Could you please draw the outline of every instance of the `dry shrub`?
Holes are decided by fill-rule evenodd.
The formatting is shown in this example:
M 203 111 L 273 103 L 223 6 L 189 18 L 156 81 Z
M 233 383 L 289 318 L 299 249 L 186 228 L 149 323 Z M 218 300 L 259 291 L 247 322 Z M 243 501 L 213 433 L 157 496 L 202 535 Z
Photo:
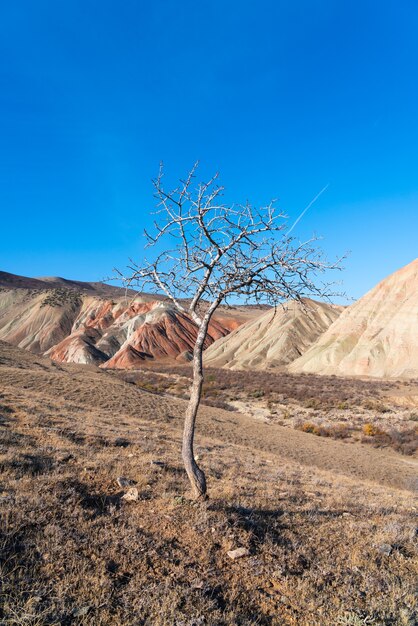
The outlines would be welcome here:
M 380 401 L 382 400 L 368 399 L 362 404 L 364 408 L 371 411 L 375 411 L 379 413 L 386 413 L 391 412 L 391 409 L 382 403 L 384 402 Z
M 307 408 L 330 410 L 337 408 L 346 409 L 350 406 L 372 406 L 373 410 L 384 412 L 388 410 L 383 403 L 383 396 L 390 389 L 396 389 L 396 383 L 386 381 L 339 378 L 332 376 L 318 376 L 311 374 L 293 374 L 277 371 L 242 371 L 212 368 L 205 368 L 205 386 L 209 386 L 213 389 L 243 398 L 263 398 L 267 400 L 294 401 L 303 405 Z M 153 372 L 159 372 L 173 376 L 181 376 L 190 380 L 192 375 L 191 365 L 170 365 L 159 363 L 147 363 L 146 367 Z
M 306 422 L 300 423 L 296 423 L 295 428 L 302 431 L 302 432 L 314 434 L 318 436 L 326 437 L 330 437 L 336 439 L 344 439 L 350 436 L 350 430 L 348 426 L 344 424 L 337 424 L 329 426 L 318 425 L 311 422 Z
M 351 433 L 351 429 L 345 424 L 336 424 L 327 427 L 328 436 L 329 436 L 336 439 L 344 439 L 349 437 Z
M 301 424 L 297 424 L 297 429 L 301 430 L 302 432 L 315 434 L 319 434 L 319 427 L 311 422 L 305 422 Z
M 363 426 L 363 434 L 369 437 L 373 437 L 379 435 L 383 435 L 384 431 L 377 426 L 373 424 L 369 423 L 365 423 Z
M 385 447 L 389 446 L 398 452 L 405 455 L 414 455 L 418 448 L 418 428 L 414 428 L 403 430 L 389 429 L 391 430 L 384 430 L 373 424 L 368 423 L 363 425 L 363 433 L 365 436 L 361 439 L 362 443 L 370 443 L 376 447 Z

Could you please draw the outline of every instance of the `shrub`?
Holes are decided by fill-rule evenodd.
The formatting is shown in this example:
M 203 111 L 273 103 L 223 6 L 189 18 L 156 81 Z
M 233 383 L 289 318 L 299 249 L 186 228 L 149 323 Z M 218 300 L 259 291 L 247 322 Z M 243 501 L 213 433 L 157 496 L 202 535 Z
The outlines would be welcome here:
M 371 399 L 367 399 L 363 404 L 363 407 L 368 410 L 375 411 L 379 413 L 386 413 L 391 412 L 391 409 L 383 404 L 381 401 L 379 401 Z
M 365 423 L 363 426 L 363 434 L 370 437 L 375 437 L 375 436 L 384 434 L 384 432 L 380 428 L 373 424 L 369 423 Z
M 344 439 L 349 437 L 350 435 L 350 430 L 348 426 L 344 424 L 336 424 L 336 425 L 328 427 L 327 430 L 328 435 L 326 435 L 336 439 Z
M 303 432 L 308 433 L 316 434 L 319 435 L 320 431 L 319 427 L 311 422 L 305 422 L 300 425 L 296 427 Z
M 399 431 L 393 430 L 387 435 L 390 436 L 390 443 L 394 449 L 402 454 L 407 455 L 413 455 L 418 448 L 418 428 L 413 428 L 411 429 Z
M 344 424 L 337 424 L 329 426 L 318 425 L 311 422 L 303 422 L 295 425 L 295 428 L 304 432 L 314 434 L 318 436 L 325 437 L 331 437 L 335 439 L 344 439 L 350 436 L 350 429 Z
M 319 409 L 321 406 L 321 402 L 319 399 L 315 398 L 308 398 L 305 402 L 305 407 L 308 408 Z

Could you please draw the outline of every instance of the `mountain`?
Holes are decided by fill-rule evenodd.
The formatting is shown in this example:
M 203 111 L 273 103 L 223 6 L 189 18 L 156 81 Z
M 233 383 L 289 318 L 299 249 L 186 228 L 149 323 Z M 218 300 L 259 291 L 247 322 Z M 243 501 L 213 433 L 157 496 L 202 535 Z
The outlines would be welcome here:
M 311 348 L 289 367 L 290 372 L 309 372 L 321 374 L 358 375 L 377 377 L 401 377 L 405 378 L 418 377 L 418 258 L 406 266 L 386 278 L 354 304 L 347 308 Z
M 66 288 L 74 290 L 78 292 L 105 297 L 119 296 L 127 291 L 123 288 L 101 282 L 87 282 L 70 280 L 60 277 L 40 277 L 32 278 L 13 274 L 8 272 L 0 271 L 0 288 L 13 289 L 45 290 Z M 127 294 L 134 295 L 139 292 L 133 290 L 128 290 Z M 158 299 L 158 297 L 141 294 L 144 297 Z
M 41 279 L 33 278 L 26 277 L 9 273 L 8 272 L 0 271 L 0 288 L 17 289 L 21 288 L 26 289 L 44 289 L 49 288 L 49 284 Z
M 55 277 L 29 278 L 3 272 L 0 275 L 0 339 L 38 354 L 46 354 L 55 361 L 89 364 L 101 364 L 108 368 L 132 368 L 154 359 L 187 359 L 193 348 L 198 329 L 188 315 L 181 312 L 161 297 L 137 292 L 127 292 L 121 288 L 98 283 L 88 283 Z M 259 314 L 261 309 L 250 307 L 237 307 L 233 309 L 221 309 L 219 316 L 214 318 L 210 326 L 206 346 L 224 336 L 241 324 Z
M 256 319 L 245 324 L 207 349 L 204 355 L 204 361 L 207 366 L 218 367 L 226 367 L 232 369 L 257 369 L 280 368 L 288 364 L 303 354 L 338 317 L 343 307 L 318 302 L 305 298 L 302 303 L 294 302 L 289 302 L 275 311 L 269 310 Z
M 85 303 L 73 325 L 70 335 L 46 352 L 54 361 L 88 363 L 101 363 L 106 368 L 130 369 L 136 367 L 145 361 L 156 359 L 175 359 L 185 352 L 191 352 L 197 336 L 197 326 L 188 316 L 180 312 L 172 305 L 165 302 L 143 302 L 139 300 L 126 305 L 106 301 L 98 305 L 98 302 Z M 207 346 L 216 339 L 225 335 L 230 331 L 214 320 L 209 329 Z

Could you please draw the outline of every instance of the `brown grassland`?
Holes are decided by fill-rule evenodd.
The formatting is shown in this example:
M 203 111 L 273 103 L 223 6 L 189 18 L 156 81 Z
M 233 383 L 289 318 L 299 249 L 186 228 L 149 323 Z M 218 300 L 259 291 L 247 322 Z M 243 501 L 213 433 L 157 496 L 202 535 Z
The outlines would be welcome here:
M 418 621 L 415 587 L 417 575 L 416 458 L 397 453 L 391 446 L 376 448 L 352 437 L 340 440 L 286 427 L 272 411 L 268 421 L 206 405 L 200 408 L 196 451 L 208 477 L 210 500 L 196 505 L 186 497 L 188 488 L 179 453 L 184 400 L 169 396 L 159 375 L 161 389 L 144 389 L 126 382 L 119 376 L 94 367 L 58 366 L 0 342 L 0 413 L 1 448 L 0 623 L 6 626 L 59 625 L 246 625 L 357 626 L 374 624 L 411 626 Z M 139 500 L 130 503 L 122 499 L 125 490 L 115 482 L 120 475 L 129 478 L 138 490 Z M 283 378 L 279 406 L 296 407 L 291 382 L 285 390 Z M 386 391 L 366 388 L 355 406 L 371 395 L 379 403 Z M 239 547 L 247 548 L 249 555 L 231 561 L 226 551 Z M 260 379 L 248 381 L 246 395 L 262 390 Z M 354 392 L 346 388 L 344 402 L 354 402 Z M 315 380 L 316 395 L 324 385 Z M 208 384 L 216 373 L 208 372 Z
M 278 371 L 233 371 L 226 369 L 207 368 L 202 400 L 205 405 L 232 411 L 239 410 L 264 421 L 294 428 L 319 436 L 340 439 L 352 439 L 378 447 L 390 447 L 405 455 L 414 455 L 418 448 L 418 381 L 391 381 L 367 380 L 356 378 L 338 378 L 334 376 L 294 375 Z M 123 379 L 135 383 L 143 389 L 160 393 L 167 393 L 186 399 L 191 378 L 191 368 L 186 366 L 163 365 L 157 362 L 152 366 L 141 370 L 119 373 Z

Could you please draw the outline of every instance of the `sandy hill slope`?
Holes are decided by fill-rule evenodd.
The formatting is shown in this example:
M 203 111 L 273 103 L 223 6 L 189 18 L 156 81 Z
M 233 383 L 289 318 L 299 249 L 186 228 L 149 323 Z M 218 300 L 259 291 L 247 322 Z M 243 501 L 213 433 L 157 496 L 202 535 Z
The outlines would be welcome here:
M 182 417 L 186 402 L 142 390 L 95 366 L 59 365 L 0 341 L 0 443 L 1 567 L 0 622 L 6 626 L 20 624 L 94 624 L 105 626 L 165 626 L 169 624 L 199 624 L 281 626 L 347 624 L 375 624 L 416 624 L 416 500 L 412 492 L 416 466 L 392 452 L 326 439 L 275 425 L 257 422 L 244 415 L 202 406 L 199 413 L 196 443 L 200 461 L 207 473 L 210 500 L 199 505 L 188 500 L 188 486 L 180 456 Z M 126 477 L 136 491 L 132 501 L 124 499 L 128 489 L 117 483 L 117 477 Z M 227 552 L 245 547 L 245 556 L 234 561 Z
M 46 290 L 18 288 L 19 289 L 0 289 L 0 338 L 12 344 L 39 354 L 44 353 L 71 333 L 73 325 L 81 308 L 82 298 L 73 291 L 65 291 L 58 293 L 54 290 Z
M 305 299 L 302 303 L 290 302 L 274 311 L 270 310 L 255 320 L 249 322 L 239 328 L 229 335 L 213 344 L 205 353 L 204 360 L 206 365 L 214 367 L 227 367 L 233 369 L 264 369 L 278 367 L 283 367 L 303 354 L 322 333 L 336 320 L 340 313 L 341 307 L 336 306 Z
M 352 375 L 362 375 L 378 377 L 400 377 L 409 378 L 418 377 L 418 258 L 406 266 L 389 276 L 354 304 L 350 306 L 302 357 L 289 366 L 291 372 L 309 372 L 323 374 Z

